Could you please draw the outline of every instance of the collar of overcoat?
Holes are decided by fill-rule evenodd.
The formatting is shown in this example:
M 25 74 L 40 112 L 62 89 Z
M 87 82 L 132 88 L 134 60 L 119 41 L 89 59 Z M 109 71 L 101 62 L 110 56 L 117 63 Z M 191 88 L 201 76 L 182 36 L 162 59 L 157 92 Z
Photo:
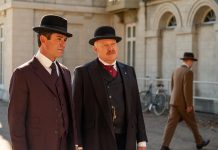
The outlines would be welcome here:
M 103 78 L 101 74 L 101 69 L 102 69 L 97 59 L 95 60 L 94 60 L 92 64 L 89 68 L 89 75 L 91 79 L 97 98 L 97 100 L 104 115 L 111 130 L 115 138 L 114 132 L 110 108 L 108 101 L 107 94 L 104 83 Z M 131 87 L 129 84 L 130 84 L 130 78 L 128 72 L 128 70 L 125 65 L 117 61 L 117 63 L 116 64 L 120 72 L 121 77 L 123 81 L 124 93 L 125 95 L 126 109 L 127 123 L 128 121 L 128 116 L 129 116 L 131 111 L 130 108 L 130 101 L 132 100 L 128 99 L 132 96 L 129 96 Z

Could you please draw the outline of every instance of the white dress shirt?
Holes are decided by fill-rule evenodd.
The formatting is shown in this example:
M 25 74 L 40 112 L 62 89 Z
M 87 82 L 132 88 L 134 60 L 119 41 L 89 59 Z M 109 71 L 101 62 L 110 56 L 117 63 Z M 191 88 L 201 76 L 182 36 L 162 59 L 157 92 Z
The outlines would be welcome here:
M 50 67 L 53 62 L 39 51 L 38 51 L 36 55 L 35 56 L 43 66 L 48 72 L 50 75 L 52 70 Z M 59 75 L 59 71 L 58 67 L 56 63 L 56 59 L 54 62 L 54 63 L 56 67 L 57 73 L 58 77 Z

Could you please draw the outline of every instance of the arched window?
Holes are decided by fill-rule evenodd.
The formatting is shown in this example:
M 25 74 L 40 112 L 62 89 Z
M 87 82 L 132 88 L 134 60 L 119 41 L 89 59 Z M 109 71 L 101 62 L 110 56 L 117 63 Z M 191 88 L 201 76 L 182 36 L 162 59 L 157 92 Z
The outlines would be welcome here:
M 214 11 L 212 10 L 210 10 L 207 14 L 204 19 L 204 23 L 212 23 L 216 21 L 216 17 Z
M 167 24 L 167 28 L 174 28 L 178 25 L 177 24 L 175 16 L 172 16 Z

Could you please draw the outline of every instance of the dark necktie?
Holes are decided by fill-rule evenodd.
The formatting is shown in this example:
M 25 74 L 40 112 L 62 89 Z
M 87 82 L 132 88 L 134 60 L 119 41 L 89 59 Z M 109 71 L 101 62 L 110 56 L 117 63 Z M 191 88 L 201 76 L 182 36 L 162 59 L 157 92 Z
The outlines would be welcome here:
M 52 63 L 50 67 L 52 71 L 51 70 L 51 75 L 53 80 L 56 81 L 58 77 L 55 63 Z
M 115 78 L 117 76 L 117 72 L 114 67 L 114 65 L 103 65 L 103 67 L 104 67 L 106 71 L 108 71 L 113 78 Z

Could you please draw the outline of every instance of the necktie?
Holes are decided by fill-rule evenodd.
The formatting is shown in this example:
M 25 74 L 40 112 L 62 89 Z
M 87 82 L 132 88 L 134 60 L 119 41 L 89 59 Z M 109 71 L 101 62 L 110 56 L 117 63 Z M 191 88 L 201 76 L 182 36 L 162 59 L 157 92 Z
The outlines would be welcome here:
M 51 75 L 53 80 L 56 81 L 58 77 L 55 63 L 52 63 L 50 67 L 52 71 L 51 70 Z
M 106 72 L 107 70 L 114 79 L 117 75 L 117 72 L 114 67 L 113 65 L 103 65 L 103 66 L 106 70 Z

